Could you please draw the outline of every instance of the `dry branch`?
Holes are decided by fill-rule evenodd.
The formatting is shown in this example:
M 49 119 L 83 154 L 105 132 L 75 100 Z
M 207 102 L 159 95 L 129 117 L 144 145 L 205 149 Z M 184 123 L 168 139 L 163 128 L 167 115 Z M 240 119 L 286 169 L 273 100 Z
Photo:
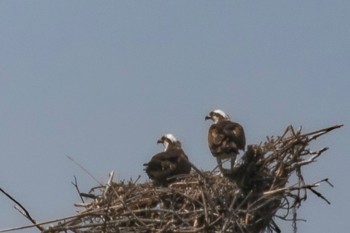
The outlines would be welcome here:
M 249 145 L 247 150 L 233 171 L 222 176 L 215 170 L 211 172 L 199 170 L 193 165 L 195 171 L 188 175 L 179 177 L 167 187 L 156 187 L 150 182 L 139 184 L 132 181 L 113 182 L 113 173 L 110 174 L 110 178 L 106 185 L 95 187 L 87 194 L 80 193 L 76 179 L 73 183 L 81 198 L 88 200 L 78 205 L 80 212 L 74 216 L 50 222 L 54 224 L 49 227 L 42 223 L 42 232 L 57 233 L 61 232 L 90 233 L 96 232 L 151 233 L 155 232 L 172 233 L 217 232 L 246 233 L 275 232 L 281 232 L 276 222 L 279 219 L 292 222 L 292 227 L 296 233 L 297 226 L 297 210 L 306 198 L 309 191 L 325 201 L 330 203 L 317 189 L 320 184 L 325 183 L 331 185 L 327 178 L 314 183 L 307 184 L 302 174 L 302 168 L 316 161 L 328 148 L 322 148 L 316 151 L 311 151 L 309 147 L 310 142 L 327 133 L 343 125 L 335 125 L 335 126 L 308 133 L 302 134 L 301 129 L 296 130 L 290 125 L 280 137 L 267 137 L 266 142 L 256 145 Z M 295 176 L 297 181 L 294 185 L 286 186 L 291 176 Z M 283 217 L 276 213 L 280 210 L 284 212 Z
M 1 188 L 0 187 L 0 191 L 12 201 L 16 204 L 15 209 L 16 209 L 31 222 L 35 225 L 32 225 L 36 227 L 41 231 L 45 230 L 44 229 L 42 226 L 38 225 L 37 224 L 35 220 L 32 217 L 26 208 L 13 197 Z

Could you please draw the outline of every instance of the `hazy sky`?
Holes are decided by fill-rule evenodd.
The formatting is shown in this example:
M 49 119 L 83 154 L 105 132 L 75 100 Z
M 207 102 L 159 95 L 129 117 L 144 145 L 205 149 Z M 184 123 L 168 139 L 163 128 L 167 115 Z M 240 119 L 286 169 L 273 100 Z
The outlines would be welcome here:
M 107 181 L 109 172 L 114 170 L 118 179 L 136 178 L 141 174 L 141 182 L 146 180 L 142 165 L 163 148 L 155 143 L 161 135 L 171 132 L 181 140 L 185 151 L 193 162 L 202 169 L 211 169 L 216 163 L 209 151 L 206 140 L 209 123 L 204 121 L 205 115 L 212 109 L 221 108 L 244 126 L 248 144 L 262 142 L 266 135 L 278 135 L 290 124 L 303 127 L 307 131 L 342 123 L 344 127 L 325 136 L 313 144 L 312 149 L 329 146 L 330 150 L 304 170 L 306 180 L 312 183 L 328 176 L 336 188 L 321 186 L 319 190 L 332 202 L 330 206 L 311 194 L 298 215 L 309 221 L 299 223 L 299 232 L 317 233 L 322 232 L 348 233 L 350 159 L 346 148 L 349 143 L 350 107 L 350 1 L 311 0 L 307 1 L 128 1 L 37 1 L 1 0 L 0 5 L 0 149 L 1 153 L 0 174 L 0 186 L 11 194 L 26 207 L 37 221 L 44 221 L 72 215 L 76 210 L 72 205 L 80 200 L 71 182 L 76 175 L 81 190 L 86 192 L 98 184 L 66 157 L 72 157 L 103 183 Z M 13 208 L 13 203 L 0 194 L 0 229 L 30 224 L 27 220 Z M 289 224 L 282 224 L 286 232 L 292 232 Z

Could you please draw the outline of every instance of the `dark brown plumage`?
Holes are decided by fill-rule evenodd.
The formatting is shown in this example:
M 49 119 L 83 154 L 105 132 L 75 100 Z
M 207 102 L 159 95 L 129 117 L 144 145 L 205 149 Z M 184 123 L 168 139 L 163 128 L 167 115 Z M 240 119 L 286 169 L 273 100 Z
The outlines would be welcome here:
M 149 178 L 153 180 L 156 185 L 162 185 L 162 186 L 166 185 L 170 182 L 169 179 L 174 176 L 182 174 L 190 174 L 191 166 L 188 160 L 187 156 L 181 148 L 181 143 L 174 136 L 170 134 L 165 134 L 157 143 L 163 143 L 164 147 L 164 151 L 157 154 L 153 156 L 149 163 L 143 164 L 146 166 L 145 171 L 149 177 Z
M 205 118 L 206 120 L 210 119 L 214 121 L 214 122 L 209 129 L 208 134 L 208 144 L 211 152 L 214 157 L 216 157 L 220 169 L 223 173 L 222 160 L 224 159 L 231 158 L 231 170 L 233 169 L 237 155 L 239 154 L 239 150 L 245 150 L 245 136 L 243 127 L 239 124 L 231 121 L 228 115 L 221 110 L 215 110 L 211 112 Z

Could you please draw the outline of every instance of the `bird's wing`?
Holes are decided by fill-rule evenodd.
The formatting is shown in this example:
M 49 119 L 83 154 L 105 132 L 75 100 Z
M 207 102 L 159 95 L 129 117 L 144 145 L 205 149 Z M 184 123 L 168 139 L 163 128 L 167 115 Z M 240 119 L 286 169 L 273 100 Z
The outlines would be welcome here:
M 223 128 L 223 132 L 225 136 L 236 143 L 239 149 L 244 149 L 245 147 L 245 134 L 243 128 L 240 124 L 232 122 L 228 122 Z
M 162 152 L 161 152 L 157 154 L 152 157 L 151 161 L 154 160 L 163 161 L 176 162 L 180 154 L 180 151 L 176 150 L 168 150 L 170 151 Z
M 174 150 L 174 151 L 161 152 L 153 156 L 150 162 L 145 165 L 147 166 L 145 170 L 149 177 L 153 179 L 165 179 L 170 176 L 172 176 L 178 165 L 178 160 L 181 155 L 178 150 Z
M 214 125 L 210 128 L 209 133 L 210 143 L 211 143 L 216 146 L 221 145 L 223 140 L 225 139 L 225 134 L 222 133 L 222 129 L 221 131 L 220 128 L 215 125 Z

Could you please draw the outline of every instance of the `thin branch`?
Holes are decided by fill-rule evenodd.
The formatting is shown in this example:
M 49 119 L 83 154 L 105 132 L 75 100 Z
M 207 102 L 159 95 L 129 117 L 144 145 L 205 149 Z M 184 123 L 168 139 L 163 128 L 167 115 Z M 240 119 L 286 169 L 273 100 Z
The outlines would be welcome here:
M 112 183 L 114 176 L 114 171 L 111 171 L 109 175 L 109 178 L 107 183 L 105 187 L 106 187 L 103 193 L 103 198 L 106 198 L 106 196 L 112 184 Z
M 25 215 L 24 216 L 32 222 L 40 231 L 44 231 L 46 229 L 39 225 L 37 225 L 36 221 L 32 218 L 30 214 L 26 209 L 25 207 L 9 194 L 1 188 L 0 187 L 0 191 L 11 200 L 18 206 L 19 206 L 22 211 L 20 212 Z
M 73 186 L 74 186 L 77 191 L 82 202 L 82 203 L 86 203 L 85 202 L 79 189 L 76 176 L 74 176 L 74 182 L 71 182 Z
M 100 185 L 101 185 L 103 184 L 99 182 L 88 170 L 79 163 L 73 159 L 73 158 L 68 155 L 65 156 L 80 168 L 88 175 L 97 183 Z
M 88 195 L 79 191 L 77 179 L 73 183 L 81 198 L 89 197 L 89 203 L 76 204 L 80 212 L 71 217 L 44 223 L 27 226 L 27 228 L 35 226 L 53 223 L 45 232 L 73 232 L 77 233 L 86 232 L 166 232 L 170 231 L 179 233 L 212 232 L 264 232 L 275 233 L 282 232 L 274 220 L 292 221 L 292 230 L 297 231 L 297 213 L 299 207 L 307 198 L 307 194 L 311 192 L 329 204 L 327 198 L 319 192 L 318 187 L 323 182 L 333 187 L 327 178 L 310 185 L 304 177 L 301 168 L 315 162 L 327 149 L 326 147 L 314 152 L 309 149 L 311 141 L 343 125 L 338 125 L 308 133 L 303 133 L 301 127 L 295 129 L 290 124 L 280 136 L 271 136 L 263 143 L 253 145 L 255 149 L 249 155 L 251 159 L 242 159 L 241 163 L 236 164 L 237 173 L 228 178 L 223 174 L 207 171 L 201 171 L 194 165 L 190 163 L 195 172 L 169 177 L 169 186 L 156 186 L 151 182 L 139 183 L 133 180 L 125 181 L 113 181 L 114 172 L 110 172 L 108 181 L 104 184 L 100 184 L 87 170 L 71 158 L 66 156 L 93 178 L 99 185 L 90 189 Z M 288 186 L 289 181 L 296 179 L 295 185 Z M 0 232 L 6 232 L 14 229 L 7 229 Z

